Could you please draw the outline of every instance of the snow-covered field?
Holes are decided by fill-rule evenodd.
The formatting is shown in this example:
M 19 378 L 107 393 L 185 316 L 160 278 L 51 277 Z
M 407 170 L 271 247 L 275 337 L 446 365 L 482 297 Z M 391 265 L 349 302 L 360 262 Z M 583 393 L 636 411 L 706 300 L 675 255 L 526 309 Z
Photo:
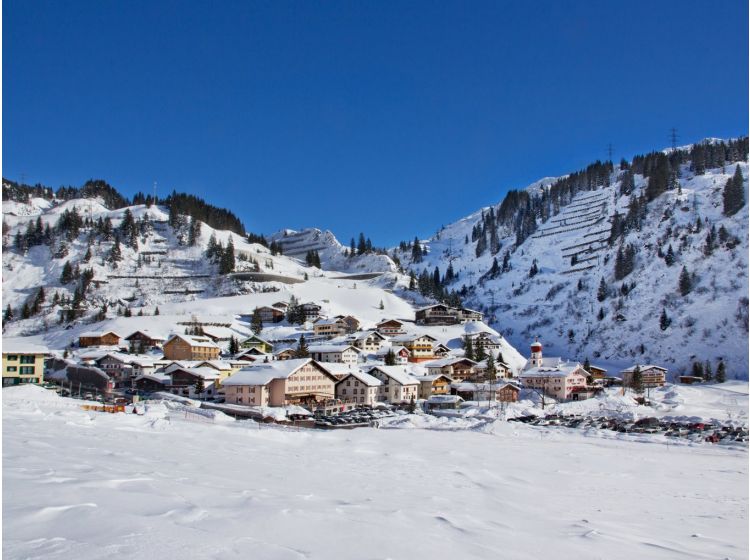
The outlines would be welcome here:
M 704 444 L 668 445 L 635 441 L 626 436 L 606 440 L 571 431 L 495 422 L 474 430 L 368 429 L 334 432 L 292 431 L 245 422 L 188 421 L 183 413 L 154 405 L 146 416 L 85 412 L 77 401 L 60 398 L 35 386 L 3 389 L 3 551 L 5 558 L 264 558 L 277 559 L 316 558 L 578 558 L 746 558 L 748 554 L 748 459 L 746 449 Z

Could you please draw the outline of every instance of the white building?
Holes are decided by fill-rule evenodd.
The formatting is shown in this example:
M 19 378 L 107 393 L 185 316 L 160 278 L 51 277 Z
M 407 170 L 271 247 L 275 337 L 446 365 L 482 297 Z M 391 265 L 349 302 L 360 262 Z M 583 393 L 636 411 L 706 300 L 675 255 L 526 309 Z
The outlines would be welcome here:
M 420 383 L 418 379 L 408 373 L 407 369 L 402 366 L 375 366 L 368 371 L 369 374 L 382 382 L 377 400 L 396 404 L 409 402 L 412 398 L 416 400 L 419 396 L 419 389 Z
M 379 396 L 382 382 L 375 377 L 356 369 L 350 372 L 342 379 L 336 383 L 336 398 L 340 399 L 345 402 L 352 402 L 356 404 L 374 406 L 379 400 Z
M 310 357 L 319 362 L 326 362 L 350 364 L 355 364 L 358 362 L 360 351 L 352 345 L 340 345 L 322 344 L 320 345 L 309 345 L 308 350 Z

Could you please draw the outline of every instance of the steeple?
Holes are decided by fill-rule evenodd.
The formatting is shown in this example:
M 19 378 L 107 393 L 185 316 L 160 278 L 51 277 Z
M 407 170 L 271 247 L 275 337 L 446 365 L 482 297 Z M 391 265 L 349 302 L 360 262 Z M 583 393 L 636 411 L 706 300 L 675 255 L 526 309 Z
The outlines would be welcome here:
M 537 338 L 531 345 L 531 353 L 529 361 L 530 363 L 530 367 L 541 367 L 542 363 L 542 345 Z

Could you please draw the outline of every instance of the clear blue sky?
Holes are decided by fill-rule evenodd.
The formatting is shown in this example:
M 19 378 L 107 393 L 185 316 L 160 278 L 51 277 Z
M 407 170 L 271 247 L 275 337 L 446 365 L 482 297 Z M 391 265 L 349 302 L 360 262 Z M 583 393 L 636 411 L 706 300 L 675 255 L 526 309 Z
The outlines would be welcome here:
M 266 234 L 284 227 L 314 226 L 331 229 L 344 243 L 363 230 L 379 247 L 431 232 L 541 177 L 573 171 L 605 155 L 611 141 L 616 159 L 668 146 L 668 129 L 677 127 L 682 144 L 710 136 L 740 136 L 748 133 L 748 9 L 746 0 L 703 1 L 545 1 L 531 2 L 263 1 L 8 1 L 3 2 L 3 176 L 56 187 L 102 177 L 129 196 L 157 181 L 162 195 L 175 188 L 235 210 L 249 230 Z

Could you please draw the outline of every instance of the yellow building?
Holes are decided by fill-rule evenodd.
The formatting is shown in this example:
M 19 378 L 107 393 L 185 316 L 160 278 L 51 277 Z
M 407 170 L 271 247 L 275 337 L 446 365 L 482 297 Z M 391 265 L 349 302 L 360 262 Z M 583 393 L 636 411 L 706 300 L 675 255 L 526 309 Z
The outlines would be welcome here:
M 2 353 L 2 387 L 28 383 L 42 384 L 44 375 L 44 360 L 49 355 L 48 348 L 24 342 L 13 342 L 5 340 L 3 344 Z

